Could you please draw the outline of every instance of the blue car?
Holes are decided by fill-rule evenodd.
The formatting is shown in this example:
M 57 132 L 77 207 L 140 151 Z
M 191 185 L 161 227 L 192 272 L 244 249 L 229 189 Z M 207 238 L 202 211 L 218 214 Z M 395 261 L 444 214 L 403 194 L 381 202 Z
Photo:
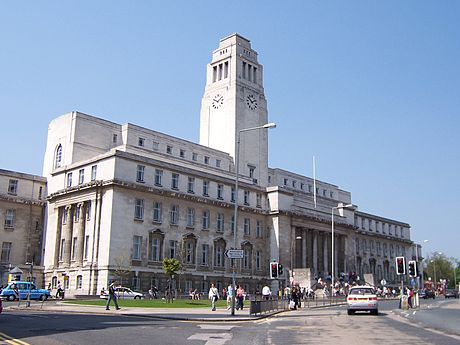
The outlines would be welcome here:
M 20 299 L 27 299 L 30 292 L 30 299 L 47 300 L 50 295 L 50 291 L 43 289 L 38 289 L 34 283 L 28 282 L 16 281 L 11 282 L 4 288 L 0 294 L 0 299 L 5 299 L 9 301 L 12 301 Z

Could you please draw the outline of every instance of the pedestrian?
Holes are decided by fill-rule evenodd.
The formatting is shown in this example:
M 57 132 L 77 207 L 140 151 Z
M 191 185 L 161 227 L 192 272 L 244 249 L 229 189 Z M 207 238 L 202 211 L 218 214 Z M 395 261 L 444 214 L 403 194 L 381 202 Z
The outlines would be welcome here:
M 229 310 L 231 308 L 233 295 L 234 291 L 234 288 L 232 284 L 230 284 L 227 289 L 227 310 Z
M 265 285 L 262 289 L 262 295 L 264 300 L 269 300 L 271 295 L 271 292 L 269 287 L 267 286 L 269 285 Z
M 208 297 L 209 295 L 209 299 L 211 299 L 211 303 L 212 311 L 216 311 L 216 302 L 219 298 L 219 295 L 218 290 L 215 286 L 213 282 L 209 291 Z
M 63 293 L 62 287 L 60 281 L 58 281 L 56 294 L 55 297 L 57 299 L 62 298 L 62 291 Z
M 244 304 L 244 300 L 245 292 L 244 288 L 240 285 L 239 285 L 237 290 L 236 295 L 238 301 L 237 306 L 239 307 L 235 308 L 238 310 L 239 309 L 243 310 Z
M 116 308 L 116 310 L 122 309 L 118 306 L 117 297 L 115 291 L 115 289 L 116 281 L 112 281 L 108 288 L 109 294 L 109 296 L 106 305 L 106 310 L 110 310 L 109 305 L 110 305 L 110 301 L 113 300 Z

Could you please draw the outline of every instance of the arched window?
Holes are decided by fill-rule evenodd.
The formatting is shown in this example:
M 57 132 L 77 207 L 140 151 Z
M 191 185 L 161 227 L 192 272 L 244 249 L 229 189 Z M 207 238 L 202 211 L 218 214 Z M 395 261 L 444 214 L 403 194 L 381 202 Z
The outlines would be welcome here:
M 56 149 L 55 154 L 55 162 L 54 166 L 55 168 L 59 168 L 61 166 L 62 158 L 62 146 L 63 145 L 59 144 Z

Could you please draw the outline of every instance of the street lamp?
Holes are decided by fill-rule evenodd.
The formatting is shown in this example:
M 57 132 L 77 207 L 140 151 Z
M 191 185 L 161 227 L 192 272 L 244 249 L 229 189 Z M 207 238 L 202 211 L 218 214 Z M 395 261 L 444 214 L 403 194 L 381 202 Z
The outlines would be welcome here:
M 331 218 L 331 222 L 332 242 L 331 249 L 332 253 L 331 254 L 332 260 L 331 264 L 332 270 L 332 278 L 331 295 L 332 297 L 332 292 L 334 288 L 335 284 L 335 262 L 334 241 L 334 214 L 335 210 L 337 210 L 347 208 L 354 208 L 353 204 L 348 204 L 344 205 L 343 203 L 339 203 L 337 207 L 332 207 Z
M 238 131 L 237 140 L 237 144 L 235 158 L 236 163 L 235 172 L 235 186 L 234 209 L 234 227 L 233 231 L 234 239 L 234 249 L 238 248 L 237 247 L 237 238 L 238 216 L 238 197 L 239 175 L 239 159 L 240 141 L 241 133 L 254 130 L 265 129 L 276 128 L 276 123 L 267 123 L 267 124 L 260 126 L 241 129 Z M 234 265 L 233 265 L 232 282 L 233 287 L 232 302 L 231 315 L 235 315 L 235 302 L 236 290 L 235 273 L 235 269 Z M 233 259 L 231 259 L 233 264 Z

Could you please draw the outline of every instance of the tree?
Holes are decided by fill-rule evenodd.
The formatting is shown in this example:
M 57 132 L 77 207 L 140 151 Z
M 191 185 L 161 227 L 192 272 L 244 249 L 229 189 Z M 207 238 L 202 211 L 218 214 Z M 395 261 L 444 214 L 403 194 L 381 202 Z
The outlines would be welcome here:
M 448 283 L 448 287 L 454 287 L 454 284 L 456 276 L 455 268 L 459 265 L 454 262 L 448 258 L 443 254 L 434 252 L 425 259 L 426 268 L 424 274 L 426 274 L 425 278 L 430 277 L 437 283 L 442 279 L 446 279 Z
M 113 259 L 115 276 L 120 280 L 120 283 L 122 286 L 125 278 L 128 282 L 128 278 L 132 271 L 129 259 L 123 255 L 119 255 L 121 256 L 118 256 Z
M 172 301 L 173 301 L 172 296 L 171 290 L 172 280 L 173 275 L 181 268 L 181 264 L 180 261 L 175 258 L 166 258 L 162 260 L 163 268 L 163 269 L 168 276 L 169 277 L 168 281 L 166 299 L 168 303 Z

